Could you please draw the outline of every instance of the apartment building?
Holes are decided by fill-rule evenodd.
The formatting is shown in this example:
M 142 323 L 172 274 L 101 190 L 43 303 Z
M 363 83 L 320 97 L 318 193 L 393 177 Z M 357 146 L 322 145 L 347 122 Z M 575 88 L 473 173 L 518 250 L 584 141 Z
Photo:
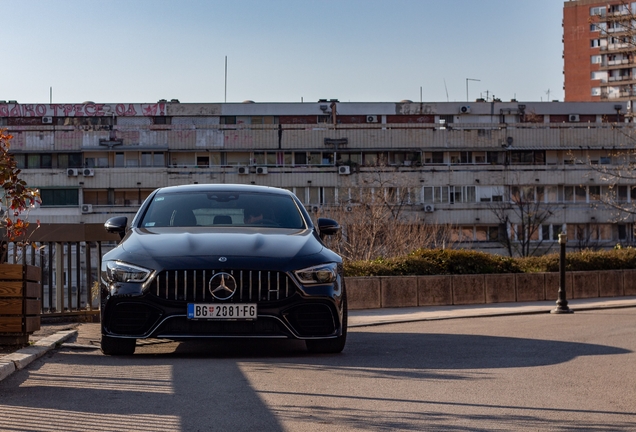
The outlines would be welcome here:
M 594 0 L 572 0 L 564 2 L 563 17 L 563 45 L 565 101 L 630 101 L 636 98 L 636 53 L 634 14 L 636 10 L 636 2 L 617 0 L 606 1 Z
M 331 209 L 360 206 L 361 190 L 378 189 L 390 199 L 401 199 L 411 220 L 432 224 L 452 224 L 456 245 L 506 254 L 501 242 L 502 233 L 509 233 L 514 242 L 522 239 L 521 222 L 509 206 L 515 196 L 551 210 L 531 240 L 552 246 L 561 232 L 567 232 L 571 243 L 606 247 L 633 242 L 634 217 L 618 219 L 615 211 L 602 205 L 600 197 L 613 193 L 626 204 L 636 201 L 636 182 L 628 179 L 610 180 L 593 168 L 623 163 L 615 151 L 634 146 L 629 134 L 633 123 L 625 123 L 626 102 L 511 102 L 492 101 L 428 103 L 343 103 L 332 99 L 312 103 L 182 103 L 162 100 L 155 103 L 130 103 L 28 104 L 0 101 L 0 125 L 14 136 L 11 148 L 28 184 L 41 191 L 42 205 L 32 210 L 30 217 L 41 221 L 40 237 L 65 229 L 77 240 L 84 233 L 101 233 L 104 220 L 117 215 L 132 216 L 151 191 L 162 186 L 198 183 L 246 183 L 286 188 L 294 192 L 314 215 L 328 214 Z

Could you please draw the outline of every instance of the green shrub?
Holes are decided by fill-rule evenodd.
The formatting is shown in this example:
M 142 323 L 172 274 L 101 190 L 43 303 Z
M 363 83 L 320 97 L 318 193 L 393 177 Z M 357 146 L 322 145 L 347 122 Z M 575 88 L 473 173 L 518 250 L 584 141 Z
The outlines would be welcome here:
M 406 256 L 387 259 L 380 259 L 372 261 L 345 262 L 345 276 L 391 276 L 424 275 L 483 274 L 512 273 L 555 272 L 559 271 L 559 253 L 535 257 L 513 258 L 476 251 L 444 249 L 419 249 Z M 627 248 L 605 251 L 587 251 L 566 253 L 566 271 L 581 271 L 627 269 L 636 269 L 636 249 Z

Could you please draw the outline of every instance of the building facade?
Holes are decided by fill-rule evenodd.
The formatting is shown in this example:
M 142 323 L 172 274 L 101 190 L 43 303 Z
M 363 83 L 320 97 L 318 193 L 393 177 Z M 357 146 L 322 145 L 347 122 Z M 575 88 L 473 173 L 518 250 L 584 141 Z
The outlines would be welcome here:
M 630 101 L 636 99 L 636 45 L 634 41 L 634 18 L 636 10 L 636 2 L 617 0 L 606 1 L 594 0 L 572 0 L 564 2 L 563 17 L 563 45 L 565 101 Z
M 596 168 L 616 166 L 622 162 L 615 150 L 634 147 L 629 133 L 633 123 L 625 123 L 626 102 L 511 102 L 437 103 L 341 103 L 335 100 L 322 100 L 315 103 L 182 103 L 162 100 L 156 103 L 24 104 L 0 101 L 0 126 L 14 136 L 11 149 L 22 170 L 22 178 L 41 191 L 42 204 L 29 215 L 41 221 L 40 238 L 66 227 L 70 233 L 92 230 L 102 232 L 103 221 L 116 215 L 132 216 L 149 193 L 157 187 L 196 183 L 246 183 L 286 188 L 294 192 L 315 216 L 337 208 L 351 209 L 360 204 L 361 190 L 376 189 L 390 200 L 401 199 L 411 220 L 429 224 L 451 224 L 456 245 L 506 254 L 500 238 L 507 233 L 513 241 L 523 241 L 522 224 L 510 205 L 517 196 L 551 212 L 529 240 L 553 247 L 560 232 L 567 232 L 572 245 L 606 247 L 633 242 L 634 217 L 619 218 L 613 209 L 602 204 L 600 197 L 614 193 L 622 203 L 636 202 L 636 181 L 628 179 L 612 180 L 601 175 Z

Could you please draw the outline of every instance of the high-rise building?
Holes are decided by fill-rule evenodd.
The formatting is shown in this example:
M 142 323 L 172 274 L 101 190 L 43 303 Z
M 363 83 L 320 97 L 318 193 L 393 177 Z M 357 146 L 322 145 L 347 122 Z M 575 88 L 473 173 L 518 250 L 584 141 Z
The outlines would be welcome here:
M 563 19 L 563 45 L 565 101 L 628 101 L 636 98 L 636 75 L 635 71 L 636 49 L 634 26 L 633 20 L 636 10 L 636 3 L 622 0 L 572 0 L 564 2 Z

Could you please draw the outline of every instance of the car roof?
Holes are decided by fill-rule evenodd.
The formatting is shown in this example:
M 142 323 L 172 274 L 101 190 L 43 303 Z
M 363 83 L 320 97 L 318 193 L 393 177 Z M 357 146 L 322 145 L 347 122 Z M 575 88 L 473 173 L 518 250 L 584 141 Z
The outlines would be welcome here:
M 190 184 L 188 185 L 183 185 L 166 187 L 158 189 L 157 193 L 199 192 L 243 192 L 266 193 L 271 193 L 285 195 L 294 195 L 289 190 L 274 187 L 253 185 L 237 184 Z

